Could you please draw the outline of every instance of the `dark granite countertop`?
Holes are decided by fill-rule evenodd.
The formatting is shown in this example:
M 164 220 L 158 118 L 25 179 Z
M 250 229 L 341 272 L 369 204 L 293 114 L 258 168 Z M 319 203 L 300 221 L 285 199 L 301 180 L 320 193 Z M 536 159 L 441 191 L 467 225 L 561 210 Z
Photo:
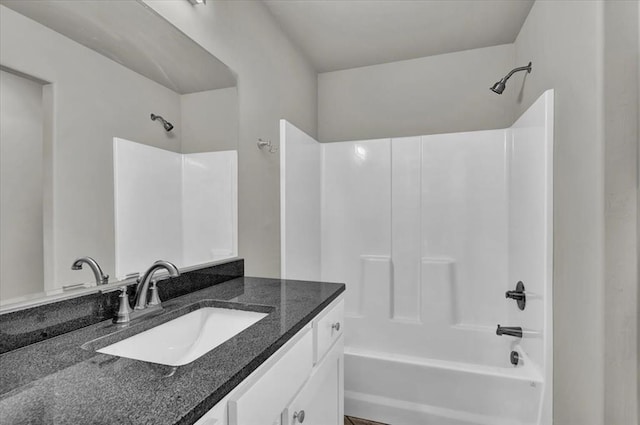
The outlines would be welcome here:
M 342 292 L 343 284 L 240 277 L 164 302 L 164 310 L 161 314 L 143 318 L 124 328 L 118 328 L 109 321 L 101 322 L 0 355 L 0 424 L 192 424 L 234 388 Z M 176 368 L 98 353 L 91 350 L 107 344 L 93 341 L 98 338 L 111 343 L 176 317 L 197 303 L 212 304 L 206 299 L 249 305 L 238 308 L 271 311 L 268 316 L 193 362 Z

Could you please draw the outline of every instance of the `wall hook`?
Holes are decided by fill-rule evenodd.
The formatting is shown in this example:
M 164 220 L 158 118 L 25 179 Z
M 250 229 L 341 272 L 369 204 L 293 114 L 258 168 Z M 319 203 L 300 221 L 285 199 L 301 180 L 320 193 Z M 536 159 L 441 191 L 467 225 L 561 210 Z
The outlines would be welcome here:
M 257 142 L 257 145 L 260 150 L 265 150 L 266 147 L 267 152 L 271 153 L 275 153 L 278 151 L 278 147 L 274 146 L 273 146 L 271 141 L 266 141 L 260 138 L 259 138 Z

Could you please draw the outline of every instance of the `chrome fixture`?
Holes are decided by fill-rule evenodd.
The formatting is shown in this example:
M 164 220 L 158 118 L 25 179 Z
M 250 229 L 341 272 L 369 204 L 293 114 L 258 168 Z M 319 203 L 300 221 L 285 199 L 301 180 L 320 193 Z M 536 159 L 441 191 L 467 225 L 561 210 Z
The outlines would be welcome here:
M 266 141 L 260 138 L 259 138 L 257 142 L 257 145 L 260 150 L 265 150 L 270 153 L 276 153 L 278 150 L 278 148 L 274 146 L 270 140 Z
M 159 120 L 163 125 L 164 129 L 168 132 L 170 132 L 174 127 L 171 123 L 167 121 L 161 116 L 151 113 L 150 117 L 152 121 Z
M 509 78 L 515 73 L 521 71 L 527 71 L 527 73 L 531 73 L 532 68 L 532 64 L 530 61 L 527 66 L 521 67 L 516 68 L 509 72 L 506 76 L 496 83 L 490 88 L 494 93 L 498 94 L 502 94 L 506 87 L 506 83 Z
M 510 356 L 510 362 L 513 366 L 517 366 L 519 362 L 519 356 L 518 352 L 514 350 L 515 351 L 511 351 Z
M 119 307 L 115 317 L 113 321 L 115 323 L 126 323 L 130 322 L 133 311 L 130 306 L 127 292 L 128 286 L 124 286 L 120 288 L 119 303 Z
M 512 337 L 522 338 L 523 334 L 522 329 L 521 327 L 503 327 L 498 324 L 497 326 L 496 335 L 500 336 L 505 335 L 514 336 Z
M 525 288 L 523 282 L 519 281 L 516 286 L 516 289 L 512 291 L 505 291 L 505 298 L 508 298 L 516 300 L 518 308 L 521 310 L 524 310 L 526 306 L 526 297 Z
M 158 294 L 157 281 L 152 279 L 156 272 L 163 269 L 167 271 L 170 277 L 178 277 L 180 273 L 175 265 L 170 262 L 162 260 L 158 260 L 146 271 L 142 277 L 137 279 L 137 283 L 135 299 L 135 306 L 132 310 L 129 303 L 129 298 L 127 292 L 127 286 L 120 287 L 119 304 L 119 308 L 114 319 L 114 323 L 127 323 L 136 318 L 158 311 L 162 310 L 161 301 Z M 151 298 L 147 303 L 147 294 L 151 283 Z
M 170 277 L 178 277 L 180 273 L 175 265 L 170 262 L 162 260 L 158 260 L 150 267 L 138 281 L 136 292 L 135 310 L 144 310 L 147 306 L 147 294 L 149 287 L 149 285 L 155 272 L 159 270 L 164 269 L 168 272 Z M 153 288 L 157 291 L 157 288 L 154 282 Z M 161 303 L 157 297 L 158 305 Z
M 108 282 L 109 276 L 104 274 L 101 268 L 97 262 L 92 258 L 87 256 L 76 259 L 73 263 L 71 267 L 72 270 L 82 270 L 82 264 L 84 263 L 88 264 L 92 271 L 94 275 L 97 287 L 99 285 L 107 284 Z
M 189 0 L 189 2 L 193 5 L 204 5 L 206 4 L 206 0 Z
M 293 422 L 296 423 L 296 422 L 303 423 L 305 418 L 305 412 L 304 410 L 300 410 L 302 411 L 294 412 L 293 418 Z
M 159 295 L 157 285 L 157 281 L 153 279 L 150 283 L 151 287 L 150 286 L 151 294 L 149 301 L 147 302 L 147 306 L 151 306 L 160 305 L 161 301 Z

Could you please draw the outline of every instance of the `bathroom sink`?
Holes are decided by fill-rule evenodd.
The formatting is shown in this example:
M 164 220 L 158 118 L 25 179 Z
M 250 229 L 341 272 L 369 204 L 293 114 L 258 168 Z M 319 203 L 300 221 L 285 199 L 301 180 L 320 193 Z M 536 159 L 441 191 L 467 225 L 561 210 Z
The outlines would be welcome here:
M 268 313 L 215 307 L 202 307 L 194 311 L 95 351 L 106 354 L 172 366 L 180 366 L 190 363 L 265 317 Z

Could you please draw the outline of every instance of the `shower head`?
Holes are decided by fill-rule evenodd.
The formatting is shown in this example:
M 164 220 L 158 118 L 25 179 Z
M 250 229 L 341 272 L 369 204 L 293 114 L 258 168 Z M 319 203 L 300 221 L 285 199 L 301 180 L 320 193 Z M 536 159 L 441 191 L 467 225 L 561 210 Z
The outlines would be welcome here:
M 156 121 L 154 120 L 158 120 L 162 122 L 164 129 L 168 132 L 170 132 L 174 127 L 171 123 L 167 121 L 162 117 L 158 115 L 151 113 L 151 120 Z
M 502 94 L 506 87 L 506 83 L 509 78 L 516 72 L 523 71 L 527 71 L 527 73 L 530 73 L 532 69 L 532 64 L 530 61 L 527 66 L 515 68 L 499 81 L 494 84 L 490 89 L 492 91 L 497 94 Z
M 506 79 L 502 78 L 499 82 L 497 82 L 489 89 L 498 94 L 502 94 L 506 87 Z

